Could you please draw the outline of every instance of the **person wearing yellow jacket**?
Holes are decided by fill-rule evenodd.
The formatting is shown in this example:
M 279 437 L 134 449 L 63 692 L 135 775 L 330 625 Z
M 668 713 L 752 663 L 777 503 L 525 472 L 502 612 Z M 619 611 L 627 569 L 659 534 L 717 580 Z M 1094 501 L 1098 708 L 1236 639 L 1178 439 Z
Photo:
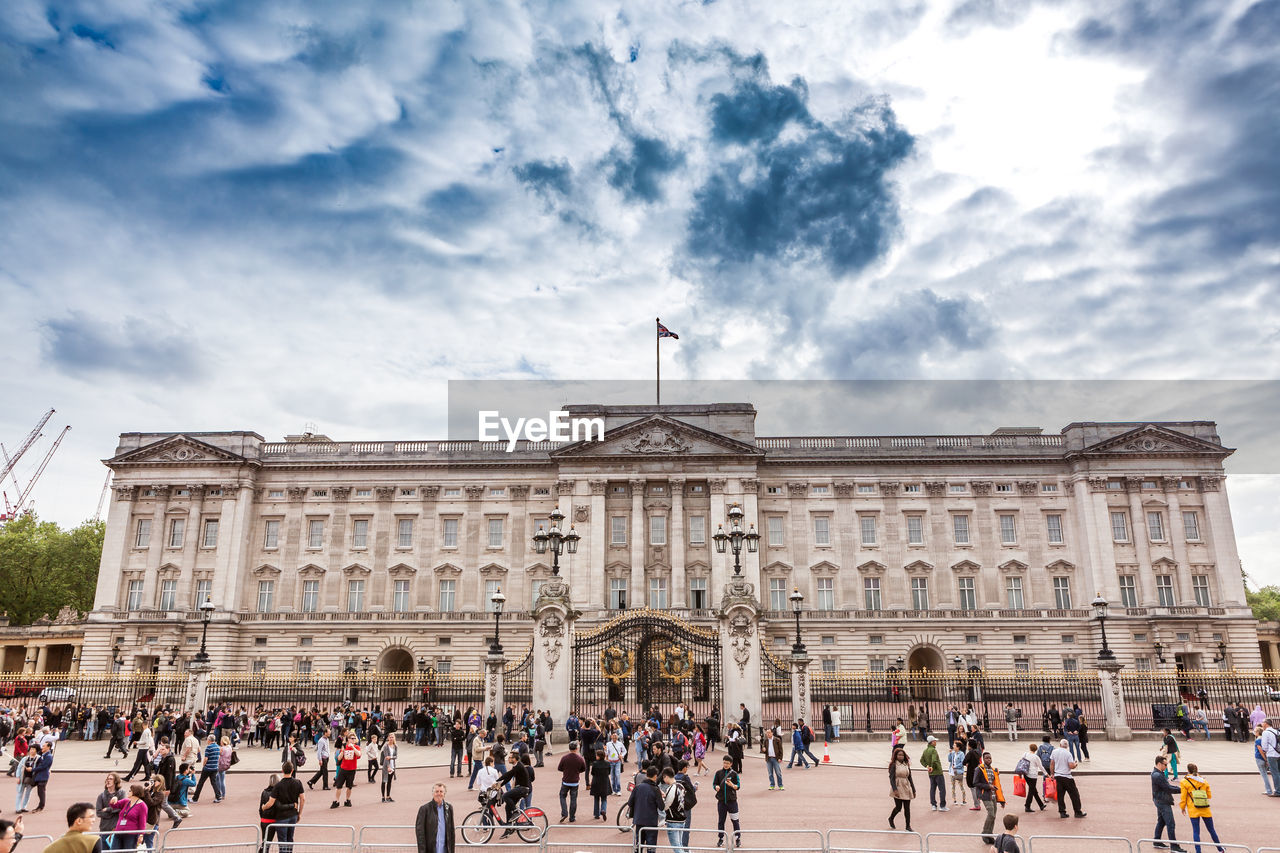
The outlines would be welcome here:
M 991 752 L 983 752 L 981 762 L 974 775 L 976 796 L 984 803 L 987 814 L 983 828 L 983 840 L 989 844 L 995 843 L 993 834 L 996 818 L 997 806 L 1004 807 L 1005 801 L 998 771 L 993 765 Z
M 1217 845 L 1218 853 L 1226 853 L 1215 830 L 1210 807 L 1211 791 L 1208 782 L 1198 775 L 1198 766 L 1189 762 L 1186 766 L 1186 773 L 1181 783 L 1180 808 L 1183 814 L 1190 816 L 1193 832 L 1193 839 L 1196 845 L 1196 853 L 1201 853 L 1200 836 L 1200 826 L 1202 819 L 1210 836 Z

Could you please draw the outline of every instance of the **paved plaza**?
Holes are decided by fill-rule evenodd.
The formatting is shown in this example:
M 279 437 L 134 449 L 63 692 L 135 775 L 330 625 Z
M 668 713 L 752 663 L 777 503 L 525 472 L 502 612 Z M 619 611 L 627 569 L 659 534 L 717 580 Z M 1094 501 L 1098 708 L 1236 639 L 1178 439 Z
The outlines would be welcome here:
M 886 829 L 892 803 L 884 780 L 889 748 L 882 743 L 832 744 L 832 766 L 785 770 L 785 791 L 769 791 L 762 760 L 748 755 L 740 810 L 744 830 Z M 1155 822 L 1147 773 L 1157 745 L 1152 741 L 1093 744 L 1093 758 L 1077 772 L 1086 818 L 1061 820 L 1053 809 L 1026 815 L 1012 797 L 1012 767 L 1021 749 L 995 736 L 987 741 L 1001 772 L 1009 807 L 1023 817 L 1021 835 L 1120 835 L 1134 840 L 1149 837 Z M 331 828 L 306 829 L 309 824 L 354 826 L 411 825 L 418 806 L 429 798 L 433 782 L 446 782 L 459 819 L 476 807 L 476 799 L 463 780 L 448 778 L 447 748 L 403 747 L 393 804 L 380 804 L 377 785 L 365 783 L 362 771 L 351 808 L 329 809 L 330 796 L 319 788 L 309 793 L 298 840 L 343 842 L 344 831 Z M 1256 848 L 1277 842 L 1280 799 L 1266 798 L 1246 745 L 1215 741 L 1184 744 L 1184 759 L 1198 763 L 1212 785 L 1215 823 L 1223 840 Z M 27 833 L 58 836 L 64 829 L 64 809 L 73 800 L 93 800 L 101 789 L 102 773 L 113 769 L 123 773 L 132 762 L 102 759 L 106 744 L 61 743 L 49 789 L 49 806 L 43 813 L 27 816 Z M 258 797 L 279 753 L 251 748 L 241 750 L 242 760 L 228 775 L 228 798 L 216 805 L 207 794 L 182 829 L 255 823 Z M 985 813 L 954 807 L 944 814 L 929 811 L 927 777 L 922 769 L 915 772 L 917 796 L 913 803 L 913 829 L 920 833 L 978 833 Z M 592 827 L 590 797 L 580 799 L 577 825 L 553 830 L 557 851 L 604 849 L 601 844 L 618 844 L 620 835 Z M 560 754 L 559 749 L 537 773 L 532 802 L 547 811 L 553 827 L 557 826 L 559 775 L 552 766 Z M 701 785 L 692 825 L 695 830 L 715 829 L 716 814 L 708 775 L 695 778 Z M 853 846 L 913 849 L 888 835 L 868 836 Z M 408 828 L 379 830 L 378 839 L 390 843 L 412 844 L 412 832 Z M 771 850 L 793 846 L 776 837 L 747 839 L 744 847 Z M 1069 840 L 1035 850 L 1112 849 L 1090 842 Z M 955 838 L 935 850 L 985 850 L 977 839 Z M 12 781 L 6 780 L 0 805 L 4 817 L 12 818 Z M 1190 821 L 1178 814 L 1178 839 L 1190 841 Z M 715 846 L 714 834 L 695 834 L 692 845 Z M 914 761 L 923 745 L 911 741 L 907 748 Z M 610 822 L 624 798 L 610 800 Z M 302 778 L 314 771 L 314 757 L 310 757 Z

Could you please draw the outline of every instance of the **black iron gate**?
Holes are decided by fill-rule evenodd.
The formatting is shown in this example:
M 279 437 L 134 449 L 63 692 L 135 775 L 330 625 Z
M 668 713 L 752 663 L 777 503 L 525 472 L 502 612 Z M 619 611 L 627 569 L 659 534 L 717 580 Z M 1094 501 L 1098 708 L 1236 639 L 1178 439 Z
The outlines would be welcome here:
M 625 711 L 633 720 L 642 719 L 655 705 L 663 720 L 670 718 L 677 703 L 683 702 L 695 721 L 707 718 L 713 707 L 722 710 L 722 670 L 719 632 L 694 626 L 660 611 L 645 609 L 625 612 L 597 629 L 574 633 L 572 704 L 578 714 L 599 717 L 608 706 L 620 714 Z

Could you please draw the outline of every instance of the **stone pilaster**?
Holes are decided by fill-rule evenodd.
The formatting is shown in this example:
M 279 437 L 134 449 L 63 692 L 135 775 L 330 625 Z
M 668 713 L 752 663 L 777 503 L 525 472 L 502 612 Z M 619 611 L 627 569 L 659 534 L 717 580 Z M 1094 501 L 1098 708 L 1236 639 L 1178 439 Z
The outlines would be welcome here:
M 811 680 L 808 673 L 808 668 L 812 662 L 805 651 L 798 652 L 793 649 L 789 659 L 792 687 L 792 699 L 793 705 L 792 720 L 804 720 L 812 726 L 811 714 L 813 709 Z
M 759 624 L 759 602 L 755 594 L 755 586 L 743 577 L 731 577 L 724 589 L 720 610 L 720 630 L 724 684 L 725 720 L 742 704 L 746 705 L 755 720 L 760 720 L 761 662 Z
M 214 668 L 212 662 L 192 662 L 189 666 L 186 698 L 187 702 L 186 706 L 187 710 L 202 711 L 207 708 L 210 675 Z
M 1097 660 L 1098 674 L 1101 684 L 1101 694 L 1104 717 L 1104 726 L 1109 740 L 1132 740 L 1132 732 L 1127 723 L 1122 685 L 1119 673 L 1123 665 L 1115 661 L 1107 661 Z
M 491 649 L 484 661 L 486 675 L 484 705 L 485 709 L 482 713 L 482 718 L 486 718 L 491 711 L 500 721 L 505 707 L 504 684 L 504 669 L 506 665 L 506 656 L 500 651 L 495 652 Z
M 571 709 L 572 655 L 573 627 L 578 612 L 572 608 L 569 585 L 560 577 L 553 577 L 543 583 L 533 609 L 533 708 L 548 708 L 555 720 L 565 720 Z

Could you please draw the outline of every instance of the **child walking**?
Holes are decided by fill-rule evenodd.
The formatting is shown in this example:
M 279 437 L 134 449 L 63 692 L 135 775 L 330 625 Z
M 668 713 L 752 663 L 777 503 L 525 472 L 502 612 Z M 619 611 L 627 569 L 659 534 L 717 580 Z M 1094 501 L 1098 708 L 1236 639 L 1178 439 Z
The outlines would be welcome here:
M 965 782 L 965 772 L 964 761 L 966 753 L 962 742 L 958 740 L 953 743 L 952 749 L 948 755 L 948 764 L 950 772 L 952 799 L 954 803 L 967 804 L 967 788 Z

